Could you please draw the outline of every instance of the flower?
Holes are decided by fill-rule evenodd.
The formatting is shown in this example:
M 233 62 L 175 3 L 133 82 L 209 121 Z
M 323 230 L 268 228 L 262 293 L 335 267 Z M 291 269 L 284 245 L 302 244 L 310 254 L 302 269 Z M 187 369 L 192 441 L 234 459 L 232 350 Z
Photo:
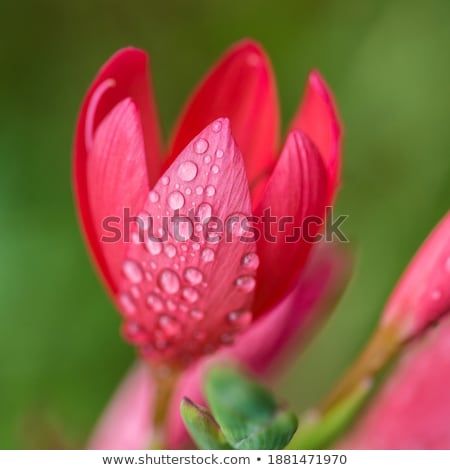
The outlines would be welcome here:
M 310 75 L 306 93 L 278 159 L 278 107 L 271 67 L 262 49 L 252 41 L 243 41 L 229 51 L 201 84 L 184 110 L 166 152 L 162 150 L 154 101 L 151 93 L 147 54 L 132 47 L 119 51 L 104 65 L 87 94 L 78 121 L 75 147 L 74 184 L 79 217 L 93 259 L 107 288 L 123 317 L 123 334 L 128 341 L 137 346 L 142 357 L 151 361 L 181 366 L 226 344 L 289 293 L 306 262 L 313 243 L 304 238 L 290 244 L 285 238 L 309 216 L 316 221 L 309 235 L 318 234 L 326 205 L 333 200 L 339 180 L 340 154 L 340 127 L 331 95 L 317 71 Z M 274 218 L 290 216 L 292 222 L 275 242 L 264 236 L 250 242 L 242 242 L 242 221 L 257 216 L 256 229 L 263 231 L 262 218 L 269 207 Z M 156 231 L 158 240 L 147 234 L 142 239 L 142 225 L 131 234 L 133 243 L 126 243 L 123 234 L 112 242 L 104 233 L 113 221 L 123 220 L 126 209 L 130 218 L 139 216 Z M 183 229 L 198 235 L 196 240 L 189 236 L 182 243 L 171 228 L 166 230 L 163 219 L 190 216 L 189 210 L 193 210 L 200 223 Z M 213 243 L 205 236 L 204 224 L 210 220 L 228 221 L 231 217 L 237 218 L 229 239 Z

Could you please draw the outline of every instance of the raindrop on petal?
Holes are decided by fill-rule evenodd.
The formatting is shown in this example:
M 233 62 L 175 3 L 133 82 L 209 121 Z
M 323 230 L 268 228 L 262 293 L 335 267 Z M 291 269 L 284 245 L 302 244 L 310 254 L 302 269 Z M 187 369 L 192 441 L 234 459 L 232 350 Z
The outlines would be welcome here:
M 222 122 L 220 120 L 216 120 L 212 125 L 212 130 L 217 133 L 222 129 Z
M 260 261 L 258 255 L 255 253 L 248 253 L 241 258 L 241 265 L 245 268 L 255 270 L 259 267 L 259 263 Z
M 201 203 L 203 204 L 200 204 L 197 210 L 197 214 L 196 214 L 199 219 L 200 223 L 204 224 L 205 223 L 209 220 L 212 214 L 212 208 L 210 204 L 206 203 Z
M 124 310 L 126 314 L 132 315 L 136 313 L 136 307 L 133 300 L 132 299 L 128 294 L 124 293 L 121 293 L 119 297 L 119 301 Z
M 161 272 L 158 278 L 158 284 L 162 290 L 169 294 L 174 294 L 179 291 L 180 285 L 180 281 L 177 274 L 173 271 L 169 269 L 165 269 L 161 271 Z
M 198 154 L 202 154 L 206 152 L 209 146 L 209 144 L 207 140 L 203 138 L 201 138 L 197 140 L 194 145 L 194 151 Z
M 164 252 L 169 258 L 173 258 L 175 257 L 177 252 L 176 247 L 172 244 L 166 244 L 164 248 Z
M 140 283 L 143 279 L 143 273 L 140 266 L 136 261 L 130 260 L 126 260 L 123 264 L 123 272 L 126 277 L 130 282 L 135 283 Z
M 196 285 L 200 284 L 203 280 L 203 273 L 196 268 L 190 267 L 184 271 L 184 277 L 188 283 L 189 282 L 192 285 Z
M 192 181 L 196 176 L 198 171 L 198 167 L 197 166 L 194 162 L 190 161 L 186 161 L 186 162 L 181 163 L 178 169 L 178 175 L 180 179 L 186 182 Z
M 189 314 L 191 318 L 197 321 L 199 321 L 203 319 L 204 317 L 204 312 L 198 309 L 192 309 Z
M 197 301 L 199 297 L 199 294 L 197 290 L 193 287 L 184 287 L 182 291 L 182 298 L 190 303 L 193 303 Z
M 179 191 L 175 191 L 171 193 L 170 193 L 168 197 L 168 202 L 171 209 L 175 210 L 179 209 L 183 207 L 185 202 L 184 196 Z
M 255 287 L 256 282 L 254 276 L 244 275 L 239 277 L 238 277 L 235 282 L 235 286 L 242 291 L 246 293 L 248 293 L 252 291 Z
M 163 302 L 159 296 L 153 293 L 149 293 L 146 299 L 147 306 L 154 310 L 156 312 L 160 312 L 162 311 L 164 307 Z
M 160 197 L 158 192 L 154 191 L 150 191 L 149 196 L 149 198 L 150 202 L 155 203 L 157 203 L 159 201 Z
M 170 178 L 166 175 L 164 175 L 161 179 L 161 181 L 162 185 L 167 186 L 169 184 L 170 180 Z
M 214 252 L 211 248 L 206 248 L 202 250 L 201 257 L 204 262 L 211 262 L 213 261 L 215 257 L 215 253 Z
M 230 312 L 227 316 L 227 319 L 230 324 L 239 328 L 243 328 L 247 326 L 251 323 L 252 318 L 252 314 L 250 311 L 244 310 L 238 310 Z
M 213 197 L 215 195 L 216 191 L 215 187 L 211 185 L 209 185 L 205 188 L 205 192 L 208 197 Z

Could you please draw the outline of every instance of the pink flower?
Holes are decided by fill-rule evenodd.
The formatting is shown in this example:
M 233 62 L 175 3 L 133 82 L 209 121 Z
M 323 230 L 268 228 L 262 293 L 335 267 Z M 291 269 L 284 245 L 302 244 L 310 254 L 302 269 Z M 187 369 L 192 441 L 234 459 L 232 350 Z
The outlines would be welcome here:
M 449 211 L 423 244 L 405 271 L 386 306 L 381 322 L 382 328 L 393 328 L 399 335 L 400 340 L 411 340 L 403 346 L 404 350 L 400 360 L 362 418 L 339 445 L 348 448 L 407 449 L 431 449 L 450 448 L 450 428 L 449 424 L 450 410 L 450 321 L 448 317 L 450 313 L 450 213 Z M 442 319 L 435 328 L 430 329 L 430 325 Z
M 254 42 L 244 41 L 229 50 L 196 91 L 182 114 L 167 150 L 161 147 L 157 117 L 151 90 L 147 55 L 139 50 L 130 48 L 119 51 L 104 65 L 87 94 L 79 117 L 76 136 L 74 176 L 76 198 L 80 219 L 91 254 L 105 284 L 123 317 L 123 333 L 126 339 L 137 347 L 143 358 L 184 366 L 192 360 L 234 341 L 234 337 L 288 294 L 306 262 L 313 243 L 305 237 L 293 244 L 284 239 L 310 215 L 315 221 L 323 219 L 325 206 L 332 201 L 339 181 L 340 153 L 340 133 L 338 119 L 331 95 L 317 71 L 310 75 L 305 96 L 278 159 L 278 106 L 271 67 L 262 49 Z M 242 236 L 249 233 L 240 222 L 257 215 L 256 229 L 263 230 L 262 216 L 268 207 L 274 217 L 290 216 L 292 221 L 282 233 L 275 227 L 276 243 L 264 236 L 250 242 L 243 242 Z M 132 243 L 123 239 L 105 240 L 105 230 L 114 222 L 123 221 L 125 208 L 131 217 L 141 216 L 162 241 L 142 236 L 143 226 L 131 233 Z M 227 222 L 232 216 L 238 220 L 226 233 L 230 239 L 211 242 L 205 233 L 205 223 L 212 218 Z M 197 240 L 188 237 L 183 242 L 176 237 L 172 225 L 167 231 L 163 221 L 168 217 L 190 216 L 192 210 L 200 222 L 178 226 L 180 233 L 198 234 Z M 319 233 L 320 223 L 315 222 L 309 236 Z
M 401 340 L 410 339 L 450 310 L 450 213 L 449 211 L 423 244 L 407 268 L 385 307 L 381 322 L 382 327 L 393 327 L 398 330 Z

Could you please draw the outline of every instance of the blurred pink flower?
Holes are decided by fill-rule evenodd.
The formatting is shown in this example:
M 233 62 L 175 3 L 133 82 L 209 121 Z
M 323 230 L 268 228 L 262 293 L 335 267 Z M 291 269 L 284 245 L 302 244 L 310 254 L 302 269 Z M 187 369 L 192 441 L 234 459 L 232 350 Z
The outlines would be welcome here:
M 90 252 L 106 286 L 123 317 L 123 332 L 126 339 L 137 347 L 145 359 L 185 366 L 192 360 L 234 341 L 235 336 L 288 295 L 306 262 L 313 244 L 306 239 L 290 244 L 284 239 L 309 216 L 323 219 L 325 206 L 332 202 L 339 180 L 340 156 L 340 127 L 331 95 L 317 71 L 310 75 L 305 96 L 278 159 L 278 105 L 271 67 L 263 50 L 252 41 L 243 41 L 227 52 L 194 93 L 179 120 L 167 151 L 162 150 L 154 101 L 152 97 L 147 54 L 132 48 L 119 51 L 104 65 L 87 94 L 78 120 L 75 149 L 74 180 L 78 212 Z M 261 216 L 269 206 L 274 217 L 291 216 L 294 223 L 285 227 L 282 239 L 274 243 L 263 237 L 251 243 L 243 243 L 240 229 L 233 231 L 230 242 L 209 243 L 200 228 L 198 242 L 188 238 L 183 244 L 169 232 L 169 238 L 160 243 L 148 237 L 140 240 L 141 232 L 132 233 L 133 243 L 127 243 L 122 239 L 113 243 L 101 242 L 106 218 L 122 218 L 124 209 L 129 209 L 130 217 L 151 215 L 155 231 L 164 233 L 162 218 L 175 215 L 186 216 L 191 208 L 202 222 L 213 216 L 223 220 L 236 214 L 240 217 Z M 317 223 L 312 235 L 321 229 Z

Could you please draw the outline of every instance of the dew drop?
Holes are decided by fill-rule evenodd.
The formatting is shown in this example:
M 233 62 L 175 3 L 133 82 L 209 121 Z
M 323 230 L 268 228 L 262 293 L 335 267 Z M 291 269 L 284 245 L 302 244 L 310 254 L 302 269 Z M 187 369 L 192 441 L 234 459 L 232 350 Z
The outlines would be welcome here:
M 205 192 L 208 197 L 213 197 L 215 195 L 216 191 L 215 187 L 211 185 L 209 185 L 205 188 Z
M 161 179 L 161 181 L 162 185 L 167 186 L 169 184 L 170 180 L 170 178 L 166 175 L 164 175 Z
M 150 191 L 149 196 L 149 198 L 150 202 L 155 203 L 157 203 L 159 201 L 160 197 L 158 192 L 154 191 Z
M 213 165 L 211 168 L 211 172 L 214 174 L 218 174 L 219 172 L 219 167 L 217 165 Z
M 235 286 L 242 291 L 246 293 L 248 293 L 252 291 L 255 287 L 256 282 L 254 276 L 244 275 L 239 277 L 235 280 Z
M 184 287 L 182 291 L 182 298 L 190 303 L 193 303 L 197 301 L 199 297 L 199 294 L 197 290 L 193 287 Z
M 153 255 L 157 255 L 161 253 L 162 249 L 162 244 L 161 242 L 157 240 L 153 240 L 150 238 L 148 238 L 145 244 L 149 253 Z
M 188 283 L 189 282 L 192 285 L 196 285 L 200 284 L 203 280 L 203 276 L 202 272 L 195 268 L 191 267 L 188 267 L 184 272 L 184 277 Z
M 153 277 L 153 276 L 148 270 L 145 274 L 145 277 L 147 281 L 152 281 Z
M 177 306 L 175 302 L 171 299 L 168 299 L 166 302 L 166 306 L 168 310 L 172 312 L 176 310 Z
M 159 296 L 153 293 L 149 293 L 146 299 L 147 306 L 156 312 L 160 312 L 162 311 L 164 307 L 163 302 Z
M 175 210 L 179 209 L 183 207 L 185 202 L 184 196 L 178 191 L 173 191 L 175 192 L 170 193 L 168 197 L 168 202 L 171 209 Z
M 131 295 L 137 300 L 139 299 L 140 295 L 140 291 L 138 286 L 136 285 L 132 285 L 130 289 Z
M 211 163 L 212 158 L 211 157 L 210 155 L 206 155 L 204 158 L 204 163 L 207 164 Z
M 151 269 L 156 269 L 157 267 L 157 263 L 155 261 L 151 261 L 150 264 Z
M 158 278 L 158 284 L 162 290 L 169 294 L 173 294 L 177 293 L 180 287 L 180 281 L 176 273 L 170 269 L 165 269 L 161 271 L 161 272 Z
M 194 243 L 193 243 L 192 247 L 194 251 L 199 251 L 200 249 L 200 244 L 196 242 Z
M 215 253 L 214 252 L 211 248 L 206 248 L 202 250 L 201 257 L 204 262 L 211 262 L 213 261 L 215 257 Z
M 176 247 L 172 244 L 167 244 L 164 248 L 164 252 L 169 258 L 173 258 L 175 257 L 177 252 Z
M 170 315 L 164 314 L 159 316 L 158 321 L 158 325 L 165 334 L 169 337 L 173 337 L 178 335 L 181 331 L 181 326 L 178 320 Z
M 178 175 L 180 179 L 186 182 L 192 181 L 197 175 L 198 169 L 197 165 L 194 162 L 190 161 L 186 161 L 182 163 L 181 163 L 178 169 Z
M 192 309 L 189 314 L 191 318 L 197 321 L 201 321 L 204 317 L 204 313 L 202 310 L 198 309 Z
M 128 294 L 124 293 L 121 293 L 119 297 L 119 301 L 124 310 L 125 314 L 132 315 L 136 313 L 136 307 L 133 300 L 132 299 Z
M 196 194 L 198 195 L 202 195 L 204 191 L 204 188 L 201 186 L 197 186 L 195 190 Z
M 250 311 L 242 310 L 231 311 L 227 316 L 227 319 L 230 324 L 237 327 L 242 328 L 246 327 L 247 326 L 251 323 L 252 318 L 252 314 Z
M 222 129 L 222 123 L 219 119 L 212 124 L 212 130 L 217 133 Z
M 217 159 L 219 159 L 223 158 L 224 153 L 221 149 L 217 149 L 215 155 Z
M 258 255 L 255 253 L 248 253 L 241 258 L 241 265 L 245 268 L 256 270 L 259 266 L 260 261 Z
M 126 260 L 123 264 L 123 272 L 126 277 L 130 282 L 135 283 L 140 283 L 143 279 L 143 274 L 141 269 L 139 265 L 136 261 L 130 260 Z
M 197 210 L 197 216 L 202 224 L 207 223 L 210 218 L 212 214 L 212 208 L 210 204 L 206 203 L 201 203 L 203 204 L 200 204 Z
M 194 145 L 194 151 L 198 154 L 202 154 L 206 152 L 209 146 L 209 144 L 207 140 L 203 138 L 201 138 L 197 140 Z
M 437 301 L 441 300 L 442 294 L 440 290 L 434 290 L 431 294 L 431 296 L 432 300 Z
M 189 196 L 190 195 L 192 194 L 192 189 L 189 187 L 188 186 L 185 190 L 185 194 Z

